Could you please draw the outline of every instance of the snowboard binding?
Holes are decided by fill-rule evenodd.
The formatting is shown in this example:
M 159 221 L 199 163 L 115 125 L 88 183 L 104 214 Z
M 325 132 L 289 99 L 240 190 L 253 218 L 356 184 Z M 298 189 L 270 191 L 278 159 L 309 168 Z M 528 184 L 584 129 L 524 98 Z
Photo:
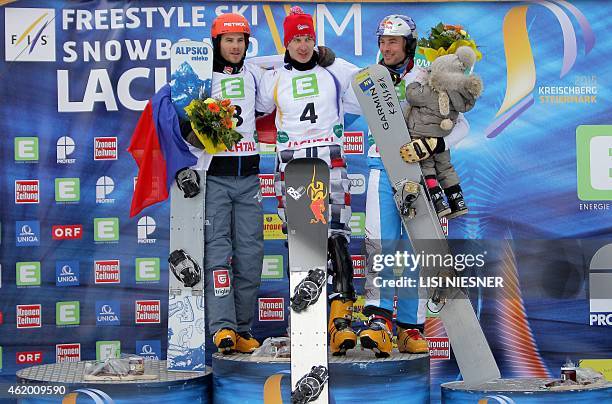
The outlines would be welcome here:
M 414 205 L 420 194 L 419 184 L 412 181 L 404 180 L 399 183 L 394 192 L 394 196 L 401 215 L 411 219 L 415 217 L 417 212 Z
M 291 297 L 291 308 L 296 312 L 300 312 L 304 310 L 309 306 L 315 303 L 318 299 L 325 285 L 326 279 L 326 271 L 320 268 L 316 268 L 309 271 L 307 276 L 295 287 L 293 297 Z
M 170 268 L 175 277 L 186 287 L 192 287 L 202 280 L 202 272 L 200 267 L 184 250 L 180 249 L 172 252 L 169 257 L 168 260 Z
M 192 198 L 199 194 L 200 190 L 200 176 L 196 171 L 189 168 L 183 168 L 176 173 L 175 177 L 178 186 L 181 191 L 183 191 L 185 198 Z
M 294 390 L 291 395 L 291 404 L 304 404 L 316 400 L 323 390 L 325 384 L 329 378 L 328 369 L 324 366 L 313 366 L 310 372 L 299 379 Z

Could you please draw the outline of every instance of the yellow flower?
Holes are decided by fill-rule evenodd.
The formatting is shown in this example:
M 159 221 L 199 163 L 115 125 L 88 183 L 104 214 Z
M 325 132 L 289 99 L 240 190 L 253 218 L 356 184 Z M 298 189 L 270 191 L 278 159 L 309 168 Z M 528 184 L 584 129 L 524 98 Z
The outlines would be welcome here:
M 204 100 L 204 103 L 207 104 L 215 103 L 216 101 L 216 100 L 212 98 L 208 98 Z

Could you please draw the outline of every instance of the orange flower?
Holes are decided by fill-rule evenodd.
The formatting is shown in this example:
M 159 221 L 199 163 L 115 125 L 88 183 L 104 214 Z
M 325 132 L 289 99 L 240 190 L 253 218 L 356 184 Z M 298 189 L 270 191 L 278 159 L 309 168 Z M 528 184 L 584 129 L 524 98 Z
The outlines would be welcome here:
M 230 119 L 232 118 L 225 118 L 223 122 L 225 126 L 229 129 L 231 129 L 233 124 L 232 120 Z
M 446 24 L 445 26 L 444 24 L 444 29 L 447 30 L 453 30 L 457 32 L 461 31 L 464 28 L 460 25 L 456 25 Z
M 232 102 L 228 99 L 223 99 L 220 103 L 222 107 L 228 107 L 231 103 Z
M 208 104 L 208 110 L 214 113 L 218 113 L 220 110 L 219 106 L 215 103 L 212 103 Z

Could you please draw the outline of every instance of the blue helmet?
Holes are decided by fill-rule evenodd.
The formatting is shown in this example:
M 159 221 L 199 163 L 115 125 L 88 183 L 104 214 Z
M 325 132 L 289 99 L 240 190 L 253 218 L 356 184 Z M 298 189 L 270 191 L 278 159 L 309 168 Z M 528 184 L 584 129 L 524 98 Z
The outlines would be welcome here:
M 405 15 L 394 14 L 384 17 L 380 22 L 376 31 L 378 41 L 380 41 L 381 36 L 387 35 L 388 36 L 403 36 L 406 40 L 406 53 L 409 58 L 413 58 L 415 54 L 418 36 L 416 24 L 411 17 Z

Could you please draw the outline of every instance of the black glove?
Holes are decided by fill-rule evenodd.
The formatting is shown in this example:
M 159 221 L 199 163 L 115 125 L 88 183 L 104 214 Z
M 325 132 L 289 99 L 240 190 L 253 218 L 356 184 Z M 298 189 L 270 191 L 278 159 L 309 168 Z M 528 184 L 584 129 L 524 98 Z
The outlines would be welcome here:
M 194 197 L 199 194 L 200 190 L 200 177 L 198 173 L 194 170 L 187 168 L 183 168 L 176 173 L 175 178 L 178 186 L 180 190 L 184 192 L 184 198 L 190 198 Z
M 333 64 L 335 60 L 336 56 L 332 49 L 328 47 L 322 46 L 318 46 L 318 64 L 322 67 L 327 67 Z

